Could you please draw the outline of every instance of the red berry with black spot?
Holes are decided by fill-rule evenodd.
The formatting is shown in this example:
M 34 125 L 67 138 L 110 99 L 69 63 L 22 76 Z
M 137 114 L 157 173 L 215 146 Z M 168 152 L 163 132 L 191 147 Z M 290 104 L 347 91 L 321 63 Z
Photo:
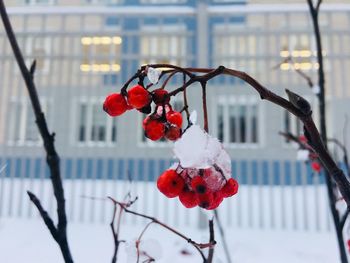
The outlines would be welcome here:
M 192 178 L 191 184 L 191 188 L 198 194 L 204 194 L 208 192 L 208 188 L 206 183 L 202 177 L 200 176 L 196 176 Z
M 181 137 L 181 130 L 178 126 L 172 125 L 166 130 L 165 136 L 168 140 L 175 141 Z
M 179 199 L 182 204 L 187 208 L 191 208 L 195 207 L 199 204 L 199 200 L 197 194 L 193 191 L 189 190 L 186 186 L 181 193 L 179 195 Z
M 321 171 L 321 167 L 320 163 L 316 162 L 312 162 L 311 165 L 312 170 L 318 173 Z
M 181 176 L 177 174 L 175 170 L 167 170 L 161 174 L 157 180 L 157 186 L 160 191 L 161 192 L 166 196 L 169 198 L 173 198 L 179 195 L 182 191 L 185 185 L 185 181 L 184 180 Z
M 204 194 L 198 194 L 199 204 L 198 204 L 201 208 L 208 209 L 212 206 L 214 197 L 212 192 L 209 191 Z
M 168 122 L 177 126 L 180 128 L 182 127 L 182 121 L 183 123 L 182 114 L 180 112 L 174 111 L 173 110 L 169 111 L 166 115 L 166 118 Z
M 226 182 L 226 183 L 222 189 L 220 191 L 222 196 L 226 198 L 235 195 L 238 191 L 238 187 L 239 187 L 238 183 L 235 179 L 231 178 Z
M 106 97 L 106 98 L 103 104 L 103 110 L 111 116 L 113 116 L 113 117 L 121 115 L 128 110 L 128 105 L 126 99 L 119 93 L 113 93 Z
M 169 95 L 168 97 L 168 92 L 164 89 L 157 89 L 152 92 L 152 98 L 155 104 L 160 106 L 164 104 L 164 105 L 169 103 L 170 99 Z
M 153 119 L 148 117 L 147 116 L 143 123 L 143 127 L 145 131 L 145 136 L 150 139 L 155 141 L 161 139 L 165 134 L 165 127 L 164 123 L 163 123 L 157 119 Z
M 133 108 L 140 109 L 141 109 L 145 107 L 150 104 L 151 100 L 151 96 L 149 92 L 143 87 L 140 85 L 136 85 L 129 90 L 127 95 L 129 106 L 130 104 Z

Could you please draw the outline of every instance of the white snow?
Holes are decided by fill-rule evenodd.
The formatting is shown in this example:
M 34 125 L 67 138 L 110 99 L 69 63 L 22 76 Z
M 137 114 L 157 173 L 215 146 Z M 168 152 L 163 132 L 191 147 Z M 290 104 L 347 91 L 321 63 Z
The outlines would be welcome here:
M 251 186 L 241 185 L 237 195 L 224 201 L 218 211 L 225 229 L 234 263 L 328 263 L 339 262 L 335 234 L 330 231 L 331 227 L 327 205 L 326 190 L 323 185 L 313 186 Z M 75 262 L 93 263 L 110 262 L 113 248 L 112 236 L 109 226 L 113 205 L 103 197 L 112 196 L 121 200 L 131 188 L 133 194 L 137 193 L 139 200 L 132 206 L 133 210 L 154 216 L 184 233 L 199 242 L 207 242 L 208 238 L 207 230 L 198 230 L 200 214 L 199 209 L 185 209 L 176 198 L 170 199 L 163 196 L 157 189 L 154 182 L 136 182 L 131 185 L 125 181 L 109 180 L 67 180 L 64 182 L 69 223 L 68 229 L 69 237 Z M 58 248 L 26 195 L 24 190 L 31 189 L 42 201 L 43 205 L 56 221 L 55 209 L 50 180 L 10 179 L 1 178 L 0 183 L 1 195 L 0 202 L 0 263 L 26 262 L 31 263 L 59 263 L 63 262 Z M 161 254 L 158 262 L 165 263 L 192 263 L 201 262 L 195 251 L 183 240 L 175 236 L 162 228 L 152 224 L 144 236 L 144 243 Z M 148 220 L 126 214 L 123 220 L 120 238 L 131 242 L 137 239 Z M 225 262 L 218 231 L 216 231 L 217 246 L 215 263 Z M 127 263 L 125 244 L 121 244 L 118 262 Z M 184 249 L 192 254 L 185 256 L 180 253 Z M 213 213 L 205 213 L 208 219 Z M 99 197 L 94 200 L 88 197 Z M 7 216 L 11 212 L 12 217 Z M 153 244 L 158 242 L 160 246 Z
M 315 233 L 245 230 L 235 230 L 231 228 L 226 228 L 226 235 L 233 262 L 242 263 L 324 263 L 339 262 L 337 254 L 335 235 L 328 233 L 319 234 Z M 0 262 L 7 263 L 25 262 L 30 263 L 63 263 L 59 249 L 51 237 L 47 229 L 39 219 L 21 220 L 2 218 L 0 222 Z M 112 257 L 113 245 L 112 235 L 108 224 L 89 224 L 73 223 L 68 226 L 69 239 L 73 256 L 76 262 L 93 263 L 110 262 Z M 158 226 L 152 225 L 146 232 L 144 236 L 144 242 L 149 243 L 143 248 L 160 258 L 155 262 L 166 263 L 192 263 L 201 262 L 199 255 L 187 242 Z M 131 241 L 137 239 L 141 232 L 143 227 L 122 225 L 120 238 Z M 208 234 L 206 230 L 201 231 L 193 228 L 179 228 L 179 230 L 199 242 L 207 242 Z M 226 262 L 221 244 L 221 240 L 218 231 L 216 231 L 216 239 L 218 243 L 215 253 L 215 263 Z M 118 255 L 118 262 L 134 262 L 127 259 L 126 244 L 121 244 Z M 187 251 L 190 255 L 183 255 L 180 251 Z
M 174 151 L 176 158 L 178 158 L 181 166 L 185 168 L 189 168 L 204 169 L 212 167 L 215 165 L 219 166 L 223 172 L 226 178 L 231 178 L 231 160 L 229 156 L 218 139 L 211 136 L 204 131 L 197 125 L 193 125 L 187 129 L 180 139 L 175 142 L 174 147 Z
M 156 84 L 158 82 L 161 72 L 160 70 L 150 67 L 148 67 L 147 70 L 147 76 L 149 80 L 152 84 Z

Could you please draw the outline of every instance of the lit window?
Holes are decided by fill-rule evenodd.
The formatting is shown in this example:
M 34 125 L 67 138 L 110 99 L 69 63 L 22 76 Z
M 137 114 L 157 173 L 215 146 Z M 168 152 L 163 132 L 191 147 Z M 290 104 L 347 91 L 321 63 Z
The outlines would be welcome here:
M 243 98 L 233 98 L 223 99 L 219 100 L 217 106 L 216 131 L 216 135 L 221 142 L 234 145 L 237 144 L 257 144 L 259 141 L 258 130 L 259 132 L 258 109 L 257 104 L 255 100 L 251 100 L 247 98 L 241 97 Z
M 116 118 L 111 118 L 103 111 L 102 106 L 102 100 L 91 99 L 91 100 L 80 101 L 78 104 L 78 114 L 77 118 L 78 122 L 77 133 L 77 142 L 87 145 L 94 145 L 99 144 L 103 145 L 107 143 L 115 143 L 117 140 L 117 127 Z
M 35 145 L 41 145 L 42 141 L 37 127 L 34 113 L 30 101 L 26 99 L 19 100 L 17 99 L 12 99 L 10 102 L 10 119 L 8 127 L 8 143 L 11 145 L 20 145 L 18 146 L 26 145 L 30 146 Z M 51 115 L 49 109 L 50 104 L 47 99 L 41 98 L 41 105 L 47 121 L 50 122 L 50 117 Z
M 291 35 L 287 37 L 282 37 L 281 44 L 280 53 L 281 61 L 289 57 L 293 60 L 291 61 L 287 61 L 279 66 L 281 70 L 300 70 L 305 71 L 316 70 L 320 67 L 317 62 L 317 56 L 315 44 L 313 40 L 310 35 L 305 34 L 300 35 Z M 326 56 L 326 51 L 323 51 L 323 56 Z M 328 68 L 328 66 L 325 67 Z
M 142 31 L 146 32 L 141 38 L 141 50 L 140 48 L 141 56 L 141 65 L 159 63 L 179 65 L 186 66 L 186 43 L 185 28 L 178 26 L 164 26 L 161 33 L 158 27 L 145 27 Z M 183 31 L 183 34 L 179 33 Z
M 120 36 L 86 36 L 81 38 L 82 52 L 83 58 L 79 69 L 83 72 L 99 72 L 103 73 L 110 72 L 120 72 L 120 59 L 122 39 Z

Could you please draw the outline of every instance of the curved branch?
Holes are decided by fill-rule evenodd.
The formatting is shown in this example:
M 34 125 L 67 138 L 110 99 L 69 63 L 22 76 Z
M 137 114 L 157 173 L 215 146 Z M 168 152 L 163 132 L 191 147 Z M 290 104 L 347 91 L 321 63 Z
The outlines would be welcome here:
M 193 68 L 187 68 L 184 70 L 194 73 L 205 73 L 199 76 L 195 75 L 191 78 L 181 87 L 169 93 L 169 96 L 174 96 L 178 93 L 183 91 L 189 87 L 193 83 L 198 82 L 207 81 L 221 74 L 227 75 L 239 78 L 248 84 L 257 91 L 261 99 L 269 101 L 287 110 L 301 120 L 304 124 L 305 132 L 310 144 L 318 155 L 320 160 L 325 168 L 336 183 L 349 208 L 350 208 L 350 184 L 344 173 L 337 165 L 329 153 L 312 118 L 312 113 L 310 105 L 304 98 L 286 89 L 289 99 L 289 101 L 278 95 L 266 88 L 251 76 L 244 72 L 219 66 L 217 69 Z M 166 66 L 163 64 L 150 65 L 155 67 Z

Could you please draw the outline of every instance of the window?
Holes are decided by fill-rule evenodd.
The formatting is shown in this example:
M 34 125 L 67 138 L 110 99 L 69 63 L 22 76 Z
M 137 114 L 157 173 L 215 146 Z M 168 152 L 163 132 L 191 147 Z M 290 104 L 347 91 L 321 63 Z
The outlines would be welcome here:
M 141 65 L 146 64 L 161 63 L 179 65 L 186 66 L 186 43 L 185 28 L 180 25 L 174 26 L 162 26 L 163 31 L 159 32 L 160 28 L 156 27 L 144 27 L 141 31 L 146 32 L 141 38 L 141 46 L 140 50 L 141 54 Z
M 82 59 L 80 69 L 83 72 L 100 72 L 104 73 L 109 72 L 120 72 L 120 59 L 122 39 L 120 36 L 85 36 L 81 38 L 82 52 Z
M 295 70 L 309 71 L 311 70 L 316 71 L 319 66 L 317 62 L 317 55 L 315 43 L 312 37 L 307 34 L 299 34 L 297 35 L 291 35 L 287 37 L 286 36 L 282 37 L 281 42 L 281 48 L 280 52 L 281 60 L 291 57 L 293 63 L 287 62 L 281 64 L 280 66 L 281 70 L 292 70 L 297 69 Z M 326 51 L 324 49 L 322 52 L 324 57 L 326 55 Z M 330 69 L 327 63 L 325 66 L 326 70 Z
M 215 31 L 215 35 L 213 39 L 213 46 L 214 50 L 213 57 L 213 66 L 216 67 L 220 65 L 223 65 L 229 68 L 238 69 L 245 71 L 250 72 L 250 74 L 256 74 L 259 60 L 257 60 L 257 56 L 259 52 L 263 52 L 263 43 L 259 43 L 259 49 L 257 46 L 257 40 L 256 36 L 244 34 L 244 17 L 236 17 L 237 22 L 227 22 L 227 24 L 216 25 L 214 29 Z
M 77 133 L 77 142 L 86 145 L 96 145 L 100 144 L 102 145 L 114 143 L 117 141 L 117 127 L 116 118 L 111 118 L 103 111 L 102 106 L 103 100 L 92 99 L 88 100 L 83 100 L 78 103 L 78 114 L 77 118 L 78 122 Z
M 28 37 L 28 38 L 26 42 L 26 47 L 25 52 L 27 60 L 28 58 L 30 63 L 34 60 L 36 60 L 36 72 L 41 72 L 45 73 L 49 72 L 50 64 L 50 59 L 48 56 L 51 54 L 52 50 L 52 45 L 51 38 L 45 37 Z
M 153 141 L 149 139 L 145 136 L 143 128 L 140 125 L 141 135 L 141 142 L 147 145 L 152 146 L 165 146 L 169 145 L 169 141 L 167 139 L 163 138 L 157 141 Z M 174 100 L 174 97 L 171 102 L 172 108 L 173 110 L 181 112 L 184 106 L 183 101 L 179 99 L 178 100 Z M 186 119 L 185 114 L 182 114 L 183 119 L 183 127 L 185 127 L 184 125 L 186 125 Z M 142 120 L 140 120 L 140 123 L 142 123 L 142 121 L 148 116 L 145 114 L 142 115 Z M 154 107 L 152 110 L 153 113 L 154 109 Z
M 11 112 L 10 120 L 8 128 L 8 143 L 11 145 L 20 145 L 18 146 L 26 145 L 30 146 L 37 145 L 41 145 L 42 141 L 35 121 L 35 116 L 30 101 L 26 99 L 20 99 L 22 100 L 15 99 L 11 99 L 10 104 L 10 114 Z M 46 99 L 41 97 L 41 105 L 47 121 L 49 122 L 51 113 L 50 114 L 49 108 L 50 102 Z
M 217 108 L 216 127 L 216 135 L 220 141 L 227 144 L 238 145 L 242 144 L 247 145 L 251 144 L 252 145 L 259 143 L 259 136 L 258 131 L 259 131 L 258 108 L 256 100 L 246 97 L 230 97 L 228 98 L 222 98 L 218 100 Z

